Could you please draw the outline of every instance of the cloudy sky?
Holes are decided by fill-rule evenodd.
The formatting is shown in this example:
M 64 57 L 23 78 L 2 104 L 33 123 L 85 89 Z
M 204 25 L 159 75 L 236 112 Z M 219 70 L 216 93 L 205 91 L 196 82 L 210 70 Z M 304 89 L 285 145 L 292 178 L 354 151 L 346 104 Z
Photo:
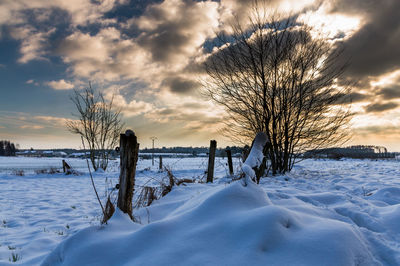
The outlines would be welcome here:
M 212 48 L 210 44 L 216 33 L 224 29 L 234 14 L 243 20 L 251 1 L 239 0 L 204 1 L 180 0 L 149 1 L 143 0 L 1 0 L 0 8 L 0 139 L 8 139 L 20 144 L 21 148 L 80 147 L 80 139 L 65 130 L 65 119 L 73 118 L 74 107 L 69 98 L 74 88 L 84 88 L 90 80 L 95 88 L 104 92 L 106 96 L 116 94 L 115 102 L 123 111 L 123 121 L 137 133 L 142 147 L 150 146 L 150 136 L 157 136 L 156 146 L 207 146 L 210 139 L 217 139 L 221 147 L 231 143 L 219 133 L 224 116 L 224 111 L 200 95 L 199 79 L 203 74 L 201 64 Z M 270 0 L 270 9 L 299 14 L 299 19 L 319 28 L 332 38 L 339 39 L 345 45 L 345 56 L 350 58 L 351 64 L 342 79 L 355 85 L 352 94 L 352 108 L 356 115 L 352 122 L 353 136 L 350 144 L 368 144 L 383 145 L 393 151 L 400 150 L 400 0 Z

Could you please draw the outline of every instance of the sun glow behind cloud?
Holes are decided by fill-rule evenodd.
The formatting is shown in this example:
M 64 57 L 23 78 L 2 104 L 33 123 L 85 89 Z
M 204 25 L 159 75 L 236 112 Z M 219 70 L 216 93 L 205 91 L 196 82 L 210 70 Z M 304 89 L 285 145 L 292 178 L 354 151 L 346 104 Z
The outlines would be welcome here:
M 392 72 L 387 73 L 383 75 L 373 78 L 370 83 L 372 87 L 379 87 L 391 85 L 398 84 L 400 80 L 400 69 Z
M 362 16 L 352 16 L 344 14 L 330 12 L 331 6 L 327 1 L 316 10 L 312 10 L 308 11 L 300 15 L 298 20 L 313 27 L 319 35 L 321 33 L 331 39 L 346 39 L 350 37 L 354 33 L 358 31 L 362 25 L 363 21 Z

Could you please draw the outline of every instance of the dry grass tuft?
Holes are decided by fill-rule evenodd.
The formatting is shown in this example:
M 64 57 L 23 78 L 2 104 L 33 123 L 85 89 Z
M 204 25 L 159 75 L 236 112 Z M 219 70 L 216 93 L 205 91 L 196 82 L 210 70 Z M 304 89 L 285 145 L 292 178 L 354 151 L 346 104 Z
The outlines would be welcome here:
M 159 199 L 159 193 L 160 195 L 159 188 L 146 186 L 142 188 L 140 193 L 136 201 L 133 206 L 135 208 L 147 207 L 151 205 L 153 201 Z
M 103 224 L 107 223 L 107 221 L 111 218 L 115 211 L 115 209 L 114 205 L 111 201 L 110 196 L 108 196 L 103 215 L 103 219 L 101 223 Z
M 12 174 L 18 176 L 24 176 L 25 174 L 24 170 L 13 170 Z
M 133 205 L 134 208 L 148 207 L 156 200 L 160 199 L 160 198 L 165 196 L 172 191 L 173 186 L 185 185 L 185 183 L 193 183 L 196 181 L 193 179 L 178 179 L 173 175 L 172 170 L 168 167 L 164 167 L 164 171 L 168 174 L 160 183 L 160 187 L 143 186 L 139 193 L 137 198 Z
M 60 171 L 56 168 L 52 167 L 48 169 L 39 169 L 35 170 L 35 174 L 51 174 L 60 173 Z

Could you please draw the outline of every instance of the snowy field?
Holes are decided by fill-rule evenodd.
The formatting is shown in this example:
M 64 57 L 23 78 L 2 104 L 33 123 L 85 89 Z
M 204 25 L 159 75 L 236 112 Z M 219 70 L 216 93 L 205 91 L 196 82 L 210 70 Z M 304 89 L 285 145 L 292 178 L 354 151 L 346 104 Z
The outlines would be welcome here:
M 0 174 L 15 174 L 15 171 L 22 171 L 26 174 L 34 174 L 36 171 L 54 169 L 62 170 L 62 162 L 63 158 L 50 158 L 45 157 L 41 158 L 29 157 L 4 157 L 0 156 Z M 85 160 L 72 158 L 65 159 L 75 170 L 82 171 L 87 171 L 87 164 Z
M 77 159 L 67 160 L 82 175 L 37 174 L 38 170 L 61 166 L 61 158 L 10 158 L 0 157 L 0 265 L 237 265 L 400 265 L 400 161 L 345 160 L 341 161 L 325 160 L 307 160 L 300 163 L 289 175 L 261 179 L 260 186 L 250 184 L 245 188 L 240 181 L 233 183 L 227 175 L 226 159 L 217 158 L 214 184 L 192 184 L 176 187 L 165 197 L 155 202 L 149 207 L 134 210 L 134 214 L 142 224 L 131 223 L 125 215 L 117 212 L 106 226 L 99 226 L 101 212 L 92 189 L 84 160 Z M 205 179 L 204 172 L 207 167 L 207 158 L 164 158 L 164 163 L 177 178 Z M 137 170 L 137 191 L 143 186 L 155 186 L 168 175 L 164 172 L 157 172 L 158 161 L 153 168 L 150 160 L 139 160 Z M 95 181 L 102 196 L 118 182 L 118 161 L 111 161 L 108 172 L 95 174 Z M 24 176 L 16 176 L 16 170 L 24 170 Z M 235 173 L 239 168 L 239 161 L 235 159 Z

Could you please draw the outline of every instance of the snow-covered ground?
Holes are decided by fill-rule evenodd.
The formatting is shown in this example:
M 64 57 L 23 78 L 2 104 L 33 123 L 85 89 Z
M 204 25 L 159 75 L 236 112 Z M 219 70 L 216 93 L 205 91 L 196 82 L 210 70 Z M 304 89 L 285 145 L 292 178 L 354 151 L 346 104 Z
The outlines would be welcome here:
M 16 171 L 22 171 L 26 174 L 32 174 L 36 171 L 54 169 L 62 170 L 62 162 L 63 158 L 49 157 L 35 158 L 37 157 L 6 157 L 0 156 L 0 174 L 12 174 Z M 81 171 L 87 171 L 87 164 L 85 160 L 73 158 L 68 158 L 64 159 L 76 170 Z
M 0 158 L 0 265 L 24 264 L 29 265 L 134 265 L 400 265 L 400 161 L 345 160 L 341 161 L 325 160 L 307 160 L 302 162 L 288 175 L 262 179 L 259 186 L 250 184 L 244 188 L 242 182 L 228 182 L 226 159 L 217 158 L 214 184 L 192 184 L 176 187 L 165 197 L 155 202 L 149 207 L 135 210 L 134 214 L 142 224 L 135 224 L 129 221 L 125 215 L 117 212 L 106 226 L 99 226 L 101 212 L 90 184 L 84 160 L 75 159 L 68 162 L 83 173 L 77 176 L 58 174 L 36 174 L 35 169 L 61 166 L 61 158 Z M 164 158 L 164 165 L 168 165 L 177 178 L 204 178 L 208 158 Z M 166 172 L 158 172 L 157 163 L 152 168 L 150 160 L 140 160 L 137 169 L 137 192 L 142 186 L 156 185 L 166 176 Z M 112 161 L 109 172 L 95 174 L 95 182 L 103 197 L 106 187 L 111 188 L 118 182 L 118 161 Z M 25 169 L 25 176 L 13 175 L 14 170 Z M 235 171 L 239 170 L 239 161 L 235 159 Z

